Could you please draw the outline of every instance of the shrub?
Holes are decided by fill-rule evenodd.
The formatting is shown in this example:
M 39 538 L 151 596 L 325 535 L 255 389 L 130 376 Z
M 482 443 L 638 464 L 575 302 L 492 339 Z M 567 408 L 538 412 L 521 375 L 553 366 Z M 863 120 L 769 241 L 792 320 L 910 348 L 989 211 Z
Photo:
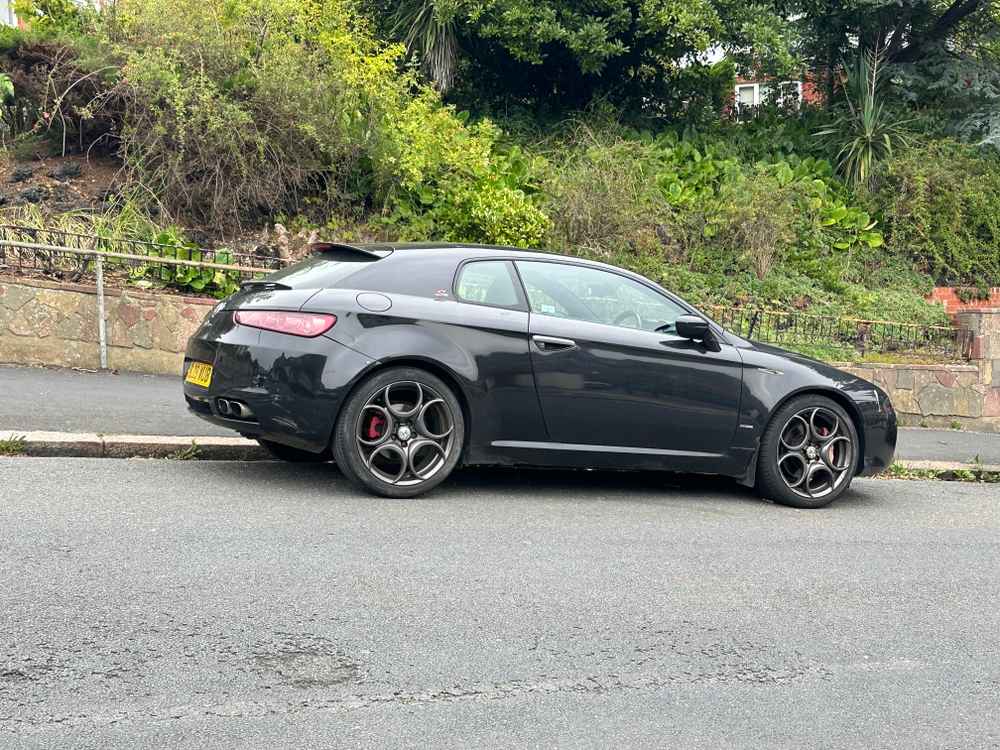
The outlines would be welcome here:
M 992 286 L 1000 284 L 1000 160 L 989 152 L 946 140 L 925 142 L 899 154 L 887 167 L 884 186 L 876 198 L 884 217 L 885 227 L 893 254 L 911 263 L 938 283 Z
M 43 32 L 77 32 L 82 30 L 88 16 L 92 15 L 94 11 L 93 4 L 79 4 L 73 0 L 14 0 L 13 9 L 20 21 L 28 27 Z
M 23 143 L 33 142 L 25 149 L 60 154 L 98 150 L 109 151 L 117 145 L 113 137 L 121 121 L 116 72 L 117 67 L 101 56 L 93 56 L 92 41 L 82 36 L 68 36 L 60 30 L 43 27 L 41 31 L 3 30 L 0 34 L 0 52 L 3 56 L 3 67 L 13 86 L 14 99 L 4 101 L 3 126 L 17 149 Z
M 391 213 L 385 223 L 405 239 L 439 238 L 448 241 L 529 246 L 540 246 L 551 222 L 537 204 L 543 160 L 526 156 L 517 146 L 505 151 L 499 145 L 500 132 L 488 119 L 471 126 L 465 123 L 466 115 L 456 115 L 451 108 L 442 107 L 433 92 L 426 91 L 402 109 L 388 124 L 383 152 L 378 154 L 379 183 L 383 188 Z
M 554 222 L 550 240 L 556 247 L 605 257 L 616 251 L 635 248 L 637 242 L 654 246 L 659 239 L 672 244 L 679 244 L 667 228 L 672 222 L 674 212 L 670 202 L 657 182 L 657 169 L 654 154 L 643 143 L 580 126 L 573 136 L 573 143 L 561 150 L 560 158 L 554 163 L 545 187 L 545 207 Z
M 120 59 L 128 93 L 120 146 L 132 188 L 140 195 L 155 196 L 168 216 L 224 227 L 255 220 L 272 212 L 298 209 L 305 195 L 321 195 L 328 209 L 349 190 L 350 181 L 372 141 L 373 120 L 377 126 L 386 110 L 380 87 L 397 94 L 401 85 L 391 80 L 397 50 L 378 47 L 363 22 L 348 2 L 231 2 L 191 0 L 125 0 L 118 5 L 117 26 L 107 32 Z
M 799 214 L 796 203 L 796 186 L 789 182 L 783 182 L 764 170 L 759 171 L 724 185 L 720 209 L 714 220 L 719 227 L 717 235 L 720 245 L 735 257 L 741 259 L 753 272 L 758 280 L 764 280 L 796 241 L 796 226 Z
M 358 212 L 364 209 L 381 210 L 397 234 L 465 241 L 539 243 L 549 223 L 536 206 L 530 174 L 522 174 L 498 146 L 500 133 L 488 120 L 471 126 L 401 64 L 402 46 L 379 43 L 354 0 L 208 0 L 121 0 L 106 27 L 106 45 L 121 62 L 127 105 L 122 119 L 121 152 L 134 196 L 157 202 L 168 220 L 182 219 L 224 230 L 282 214 Z
M 885 102 L 886 62 L 883 55 L 874 53 L 861 53 L 858 58 L 856 67 L 849 70 L 846 86 L 845 106 L 829 125 L 817 132 L 817 136 L 824 138 L 835 155 L 838 169 L 848 183 L 858 191 L 870 191 L 876 188 L 880 165 L 891 157 L 895 146 L 905 145 L 908 141 L 904 127 L 910 121 L 898 119 Z

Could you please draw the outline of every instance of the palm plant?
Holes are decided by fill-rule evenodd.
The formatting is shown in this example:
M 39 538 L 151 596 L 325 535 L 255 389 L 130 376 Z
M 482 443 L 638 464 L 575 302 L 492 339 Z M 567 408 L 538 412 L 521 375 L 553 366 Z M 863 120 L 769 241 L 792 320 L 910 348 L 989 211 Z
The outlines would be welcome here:
M 895 146 L 908 143 L 904 126 L 911 121 L 896 119 L 884 103 L 885 56 L 878 51 L 860 53 L 856 68 L 848 71 L 845 89 L 846 107 L 829 126 L 817 132 L 817 136 L 826 139 L 836 155 L 837 170 L 852 188 L 873 191 L 877 183 L 879 165 L 891 156 Z
M 419 55 L 423 72 L 441 92 L 446 92 L 454 81 L 458 52 L 455 17 L 457 9 L 450 2 L 439 0 L 406 0 L 399 2 L 393 17 L 393 32 L 402 37 L 408 51 Z

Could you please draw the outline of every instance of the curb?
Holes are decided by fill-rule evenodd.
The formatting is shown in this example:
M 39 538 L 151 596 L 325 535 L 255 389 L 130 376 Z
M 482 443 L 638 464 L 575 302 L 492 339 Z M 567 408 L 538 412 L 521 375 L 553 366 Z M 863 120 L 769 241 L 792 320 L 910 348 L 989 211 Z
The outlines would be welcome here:
M 36 431 L 0 430 L 0 441 L 8 441 L 15 444 L 14 454 L 35 457 L 134 458 L 164 458 L 190 460 L 230 460 L 247 461 L 268 460 L 272 458 L 257 442 L 238 437 L 114 435 Z
M 272 456 L 255 441 L 239 437 L 187 436 L 107 435 L 92 433 L 73 433 L 42 431 L 25 431 L 0 429 L 0 440 L 15 443 L 14 455 L 38 457 L 131 458 L 149 458 L 191 460 L 224 460 L 247 461 L 273 460 Z M 958 462 L 896 459 L 895 464 L 908 470 L 947 472 L 960 471 L 1000 473 L 1000 465 Z
M 895 463 L 909 470 L 954 471 L 976 471 L 994 473 L 1000 472 L 1000 465 L 993 464 L 971 463 L 944 461 L 916 460 L 901 460 L 897 459 Z

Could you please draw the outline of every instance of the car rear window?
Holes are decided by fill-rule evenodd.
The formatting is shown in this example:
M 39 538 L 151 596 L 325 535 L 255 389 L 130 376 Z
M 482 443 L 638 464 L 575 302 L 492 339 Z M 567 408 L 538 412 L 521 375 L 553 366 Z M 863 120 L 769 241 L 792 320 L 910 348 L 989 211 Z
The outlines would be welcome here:
M 282 284 L 294 289 L 337 288 L 346 279 L 361 270 L 372 266 L 384 258 L 350 250 L 330 250 L 315 254 L 297 263 L 266 277 L 266 281 Z
M 373 255 L 347 249 L 335 249 L 321 252 L 287 268 L 266 277 L 264 281 L 283 285 L 295 289 L 351 289 L 427 297 L 438 297 L 449 294 L 459 257 L 451 253 L 429 250 L 401 250 Z
M 460 258 L 454 253 L 432 249 L 402 249 L 394 252 L 384 263 L 370 264 L 339 285 L 360 290 L 433 298 L 449 295 L 457 266 Z

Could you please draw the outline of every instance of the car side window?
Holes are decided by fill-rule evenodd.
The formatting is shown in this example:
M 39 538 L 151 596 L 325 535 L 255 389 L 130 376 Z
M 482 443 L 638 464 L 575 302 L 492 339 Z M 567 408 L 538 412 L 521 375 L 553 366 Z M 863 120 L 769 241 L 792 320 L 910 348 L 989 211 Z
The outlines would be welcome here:
M 467 263 L 462 267 L 456 286 L 456 295 L 459 300 L 500 307 L 517 307 L 520 303 L 514 281 L 508 268 L 507 261 L 478 261 Z
M 680 306 L 648 287 L 619 274 L 588 267 L 552 262 L 517 261 L 516 265 L 527 292 L 530 308 L 533 313 L 648 331 L 669 331 L 678 317 L 686 313 Z

